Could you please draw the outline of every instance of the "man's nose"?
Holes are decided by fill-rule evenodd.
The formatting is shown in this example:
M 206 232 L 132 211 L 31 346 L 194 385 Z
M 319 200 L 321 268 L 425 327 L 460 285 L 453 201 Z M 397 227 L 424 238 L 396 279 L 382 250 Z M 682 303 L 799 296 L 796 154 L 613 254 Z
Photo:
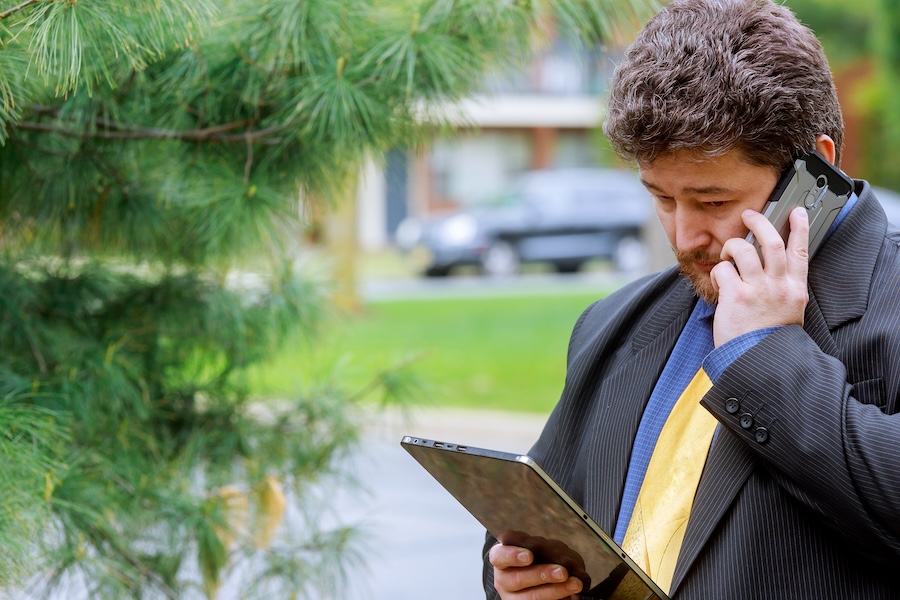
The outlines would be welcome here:
M 695 211 L 688 209 L 678 209 L 676 216 L 676 248 L 682 252 L 689 252 L 709 246 L 712 240 L 712 236 L 704 218 Z

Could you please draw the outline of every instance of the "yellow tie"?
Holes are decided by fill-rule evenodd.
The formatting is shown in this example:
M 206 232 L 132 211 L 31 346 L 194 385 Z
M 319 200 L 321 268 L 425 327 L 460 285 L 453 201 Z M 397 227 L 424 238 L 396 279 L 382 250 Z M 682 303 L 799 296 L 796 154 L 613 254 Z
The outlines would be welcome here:
M 696 491 L 717 423 L 716 419 L 698 403 L 713 383 L 701 368 L 678 399 L 663 427 L 650 460 L 623 542 L 623 549 L 665 592 L 669 592 L 676 563 L 683 540 Z

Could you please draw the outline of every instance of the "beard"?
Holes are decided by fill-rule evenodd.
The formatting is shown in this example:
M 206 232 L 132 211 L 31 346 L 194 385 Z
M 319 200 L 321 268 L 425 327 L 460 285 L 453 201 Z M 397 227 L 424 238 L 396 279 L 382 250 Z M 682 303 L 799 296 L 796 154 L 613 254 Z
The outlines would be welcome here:
M 673 248 L 673 251 L 678 262 L 681 272 L 690 282 L 697 296 L 709 304 L 715 306 L 718 300 L 718 293 L 712 284 L 710 275 L 707 271 L 696 268 L 695 261 L 708 262 L 719 262 L 719 257 L 708 254 L 702 250 L 696 250 L 689 252 L 683 252 Z

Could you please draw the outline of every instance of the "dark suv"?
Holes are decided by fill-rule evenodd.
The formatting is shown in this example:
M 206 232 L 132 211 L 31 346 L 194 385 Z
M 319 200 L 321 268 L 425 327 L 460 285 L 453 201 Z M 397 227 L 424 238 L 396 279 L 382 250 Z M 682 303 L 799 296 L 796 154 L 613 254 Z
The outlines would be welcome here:
M 396 239 L 398 247 L 405 252 L 415 267 L 427 276 L 445 276 L 457 265 L 478 265 L 486 274 L 498 276 L 515 274 L 523 262 L 550 262 L 559 272 L 574 272 L 590 259 L 610 259 L 616 268 L 623 271 L 638 271 L 646 265 L 647 250 L 642 238 L 642 231 L 652 212 L 651 199 L 634 172 L 620 169 L 558 169 L 530 172 L 522 175 L 497 202 L 429 220 L 407 219 L 398 228 Z

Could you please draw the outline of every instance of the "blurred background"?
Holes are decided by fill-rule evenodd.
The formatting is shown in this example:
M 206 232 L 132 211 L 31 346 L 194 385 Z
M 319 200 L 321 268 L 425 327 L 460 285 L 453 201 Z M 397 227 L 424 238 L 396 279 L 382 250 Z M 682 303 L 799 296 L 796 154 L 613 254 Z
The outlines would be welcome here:
M 490 326 L 517 312 L 503 309 L 482 321 L 468 308 L 456 322 L 453 311 L 462 304 L 458 295 L 538 295 L 534 301 L 543 306 L 520 327 L 532 329 L 553 318 L 552 308 L 571 302 L 571 306 L 549 330 L 565 332 L 551 344 L 534 341 L 512 345 L 519 354 L 532 347 L 555 348 L 535 363 L 556 362 L 555 380 L 538 394 L 531 393 L 514 371 L 502 380 L 486 373 L 503 353 L 494 348 L 465 369 L 428 378 L 455 391 L 449 404 L 478 405 L 513 389 L 512 397 L 542 397 L 536 404 L 523 399 L 521 409 L 548 411 L 556 399 L 552 389 L 560 384 L 561 348 L 569 327 L 586 303 L 636 276 L 672 265 L 671 252 L 632 168 L 618 162 L 602 135 L 604 92 L 630 34 L 590 46 L 576 43 L 551 25 L 522 65 L 488 73 L 471 96 L 441 109 L 447 117 L 444 130 L 431 142 L 415 149 L 390 149 L 383 158 L 368 161 L 360 173 L 354 210 L 329 217 L 348 219 L 352 237 L 328 236 L 324 226 L 319 248 L 333 262 L 336 274 L 352 274 L 346 305 L 360 307 L 360 327 L 374 327 L 388 310 L 407 316 L 420 301 L 432 314 L 401 344 L 426 356 L 420 365 L 450 363 L 445 354 L 458 347 L 475 356 L 485 346 Z M 900 173 L 893 166 L 893 148 L 900 138 L 900 18 L 887 0 L 865 0 L 851 5 L 835 0 L 790 0 L 785 3 L 817 33 L 830 60 L 846 123 L 846 139 L 841 168 L 850 175 L 873 183 L 891 222 L 900 222 Z M 402 337 L 403 326 L 391 322 L 380 335 L 368 331 L 360 337 L 378 340 L 383 353 Z M 470 342 L 461 339 L 468 319 L 472 324 Z M 479 379 L 488 393 L 480 397 L 472 380 Z M 427 357 L 439 345 L 442 359 Z M 424 340 L 447 327 L 431 344 Z
M 362 255 L 400 253 L 412 275 L 441 276 L 455 272 L 498 274 L 519 270 L 519 261 L 539 261 L 551 269 L 567 271 L 594 266 L 576 246 L 592 232 L 593 259 L 611 259 L 618 270 L 657 269 L 669 264 L 668 249 L 654 238 L 660 234 L 649 211 L 636 211 L 625 218 L 603 205 L 606 221 L 589 224 L 565 217 L 566 211 L 587 216 L 587 221 L 597 221 L 578 202 L 578 193 L 596 198 L 626 198 L 629 206 L 641 201 L 616 182 L 580 184 L 581 190 L 570 190 L 573 170 L 627 168 L 616 161 L 600 131 L 604 112 L 603 96 L 623 44 L 577 45 L 551 28 L 548 36 L 537 44 L 532 58 L 520 68 L 490 73 L 471 97 L 445 108 L 451 130 L 417 150 L 393 149 L 382 160 L 369 162 L 361 176 L 358 198 L 357 237 Z M 900 117 L 897 107 L 898 53 L 896 9 L 887 0 L 864 0 L 852 5 L 832 0 L 789 0 L 784 3 L 818 34 L 831 63 L 847 128 L 842 167 L 845 172 L 885 189 L 880 195 L 894 221 L 898 218 L 896 189 L 900 189 L 900 177 L 893 165 Z M 563 233 L 557 240 L 570 248 L 529 248 L 528 241 Z M 526 179 L 533 170 L 548 170 L 546 191 Z M 648 251 L 643 256 L 633 243 L 638 219 L 646 225 L 641 238 Z M 620 257 L 609 247 L 623 238 L 632 250 Z M 543 214 L 526 207 L 532 202 L 545 208 Z M 446 219 L 462 212 L 475 219 Z M 506 241 L 499 254 L 492 245 Z

